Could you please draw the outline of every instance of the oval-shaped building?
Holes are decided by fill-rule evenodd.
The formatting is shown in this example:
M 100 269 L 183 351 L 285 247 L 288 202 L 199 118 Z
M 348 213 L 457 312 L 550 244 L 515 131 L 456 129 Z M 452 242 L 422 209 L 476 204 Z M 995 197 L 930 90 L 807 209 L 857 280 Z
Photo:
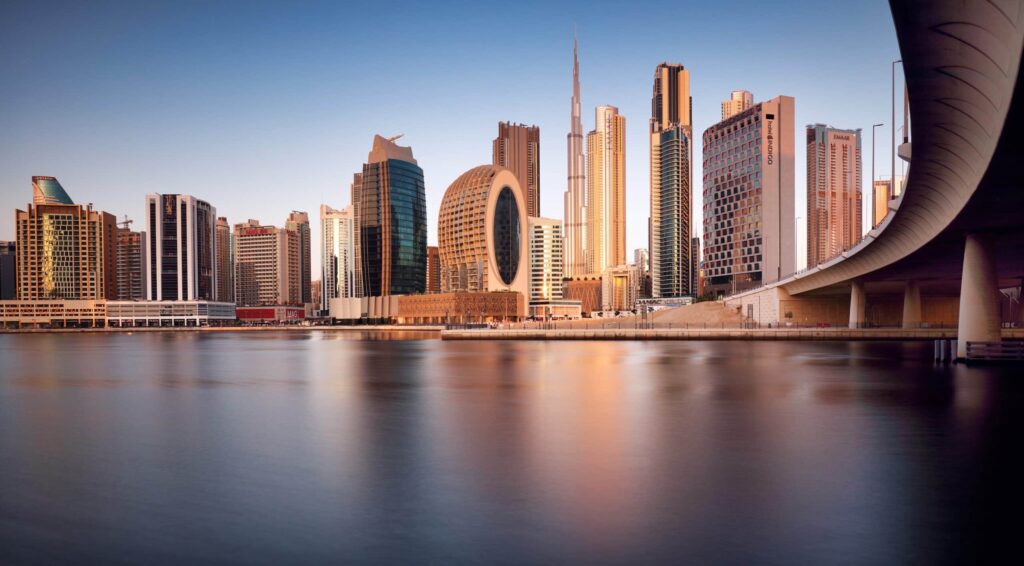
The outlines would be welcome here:
M 440 206 L 438 225 L 438 237 L 442 292 L 516 291 L 529 298 L 528 230 L 526 202 L 516 176 L 509 170 L 495 165 L 482 165 L 469 170 L 456 179 L 447 189 Z

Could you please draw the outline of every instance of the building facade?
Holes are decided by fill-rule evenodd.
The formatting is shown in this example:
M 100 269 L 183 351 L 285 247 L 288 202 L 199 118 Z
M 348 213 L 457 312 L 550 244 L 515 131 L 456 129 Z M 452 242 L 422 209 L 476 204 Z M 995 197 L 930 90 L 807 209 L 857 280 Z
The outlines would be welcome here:
M 638 300 L 641 283 L 639 269 L 636 265 L 622 265 L 606 269 L 601 275 L 601 302 L 603 311 L 633 311 Z
M 427 251 L 427 293 L 441 293 L 441 274 L 439 248 L 436 246 L 428 246 Z
M 861 137 L 861 130 L 842 130 L 819 124 L 806 127 L 807 153 L 807 249 L 807 267 L 811 268 L 853 247 L 862 238 Z
M 710 127 L 703 134 L 703 192 L 705 288 L 715 294 L 729 294 L 783 278 L 795 272 L 794 115 L 794 98 L 780 96 L 757 104 Z
M 562 284 L 564 264 L 562 226 L 558 219 L 529 217 L 528 221 L 529 229 L 530 285 L 529 300 L 531 304 L 542 301 L 559 300 L 563 298 Z
M 581 306 L 581 315 L 588 316 L 594 312 L 602 310 L 602 277 L 594 274 L 568 278 L 563 281 L 563 298 L 567 300 L 579 301 Z
M 872 228 L 877 227 L 882 221 L 888 213 L 888 209 L 891 191 L 891 180 L 876 180 L 873 182 L 872 207 Z
M 321 293 L 320 308 L 328 311 L 331 299 L 356 297 L 355 278 L 355 244 L 354 240 L 355 230 L 352 206 L 341 210 L 337 210 L 325 205 L 320 206 L 320 220 L 322 229 L 321 240 L 322 251 L 321 258 Z
M 386 139 L 378 135 L 374 137 L 373 147 L 363 168 L 361 179 L 358 222 L 363 291 L 366 296 L 380 296 L 424 293 L 426 289 L 426 259 L 427 233 L 425 189 L 423 171 L 413 157 L 411 148 L 395 145 L 394 138 Z
M 301 284 L 300 237 L 297 231 L 263 225 L 257 220 L 251 219 L 245 223 L 235 224 L 233 237 L 236 273 L 235 278 L 235 302 L 239 307 L 252 306 L 296 305 L 302 304 Z
M 292 211 L 286 220 L 285 228 L 296 233 L 299 249 L 297 271 L 298 269 L 301 303 L 308 304 L 312 302 L 311 287 L 311 249 L 310 226 L 308 213 L 300 211 Z
M 218 274 L 215 301 L 234 304 L 234 261 L 231 228 L 226 217 L 217 217 L 216 224 L 216 270 Z
M 626 179 L 625 174 L 626 124 L 625 119 L 614 106 L 598 106 L 595 112 L 596 128 L 587 134 L 587 183 L 586 266 L 589 273 L 600 273 L 605 269 L 626 263 L 625 228 L 625 202 Z
M 564 195 L 564 208 L 563 233 L 565 238 L 564 257 L 565 266 L 564 271 L 567 277 L 581 276 L 588 273 L 586 261 L 587 221 L 586 196 L 587 196 L 583 132 L 581 114 L 578 45 L 574 40 L 573 57 L 573 89 L 571 101 L 570 131 L 567 135 L 568 160 L 567 165 L 567 189 Z
M 441 293 L 497 291 L 513 291 L 528 297 L 530 279 L 527 217 L 525 213 L 525 200 L 516 177 L 510 170 L 492 165 L 482 165 L 469 170 L 454 181 L 447 190 L 441 202 L 438 224 Z M 515 314 L 520 317 L 525 316 L 524 311 Z
M 93 210 L 91 205 L 75 205 L 53 177 L 33 177 L 34 200 L 45 204 L 29 204 L 26 211 L 15 210 L 16 242 L 17 298 L 23 300 L 65 299 L 70 300 L 90 300 L 111 299 L 117 296 L 117 226 L 113 214 Z
M 16 267 L 16 242 L 12 241 L 0 241 L 0 300 L 14 300 L 17 296 L 17 291 L 16 284 L 17 280 Z
M 131 230 L 126 226 L 118 228 L 117 257 L 117 289 L 116 300 L 141 300 L 145 299 L 142 253 L 143 233 Z
M 662 63 L 655 69 L 649 134 L 650 144 L 650 226 L 649 241 L 652 295 L 656 297 L 677 297 L 691 294 L 690 272 L 693 259 L 690 246 L 692 212 L 692 115 L 689 71 L 679 64 Z
M 362 189 L 362 173 L 354 173 L 350 193 L 350 206 L 352 211 L 353 223 L 353 277 L 354 281 L 353 294 L 354 297 L 362 297 L 366 296 L 364 290 L 363 283 L 364 283 L 361 257 L 361 232 L 359 223 L 361 218 L 360 207 L 360 201 Z
M 492 164 L 510 169 L 515 174 L 526 199 L 526 211 L 528 216 L 540 217 L 540 179 L 539 150 L 540 138 L 539 127 L 505 122 L 498 122 L 498 136 L 493 140 L 492 149 L 493 156 Z
M 216 209 L 208 203 L 189 195 L 177 194 L 148 194 L 146 200 L 145 241 L 143 247 L 143 260 L 145 276 L 146 300 L 175 301 L 214 300 L 218 279 L 216 256 Z
M 731 91 L 730 98 L 721 102 L 721 120 L 725 120 L 752 107 L 753 105 L 753 94 L 744 90 Z

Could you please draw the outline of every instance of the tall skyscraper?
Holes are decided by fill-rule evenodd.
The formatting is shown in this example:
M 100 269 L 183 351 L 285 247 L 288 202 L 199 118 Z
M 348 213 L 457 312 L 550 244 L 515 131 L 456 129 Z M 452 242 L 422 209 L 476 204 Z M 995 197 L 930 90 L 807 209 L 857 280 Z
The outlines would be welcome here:
M 564 259 L 563 254 L 564 242 L 561 222 L 555 219 L 531 217 L 528 220 L 529 229 L 530 279 L 530 302 L 558 300 L 563 299 Z
M 130 230 L 127 219 L 125 225 L 118 228 L 117 257 L 117 300 L 144 300 L 144 285 L 142 265 L 142 233 Z
M 600 106 L 596 108 L 596 128 L 587 134 L 587 185 L 586 266 L 589 273 L 601 273 L 607 268 L 626 264 L 625 229 L 625 139 L 625 119 L 614 106 Z
M 13 300 L 17 298 L 16 283 L 17 279 L 16 274 L 16 242 L 12 241 L 0 241 L 0 300 Z
M 177 301 L 214 300 L 217 283 L 216 246 L 216 210 L 208 203 L 189 195 L 173 194 L 148 194 L 146 198 L 146 226 L 143 256 L 147 300 Z
M 781 279 L 795 272 L 794 98 L 780 96 L 757 104 L 710 127 L 703 134 L 703 170 L 704 256 L 705 284 L 707 291 L 717 294 L 730 293 Z
M 427 233 L 425 189 L 423 171 L 417 164 L 410 147 L 400 146 L 394 143 L 395 138 L 386 139 L 378 135 L 374 137 L 373 147 L 363 168 L 359 200 L 360 213 L 358 218 L 363 289 L 366 296 L 380 296 L 424 293 L 426 289 L 426 259 Z
M 297 267 L 299 272 L 301 303 L 306 304 L 311 303 L 311 247 L 309 218 L 307 212 L 297 211 L 292 211 L 286 220 L 285 228 L 296 232 L 298 237 L 299 253 L 299 263 Z
M 427 246 L 427 293 L 441 293 L 441 274 L 439 248 L 438 246 Z
M 17 299 L 24 300 L 60 299 L 77 300 L 114 299 L 117 295 L 117 226 L 113 215 L 74 203 L 53 177 L 33 177 L 33 204 L 28 205 L 28 211 L 15 210 L 16 238 Z
M 235 280 L 235 297 L 237 306 L 297 305 L 302 303 L 301 279 L 301 237 L 298 230 L 261 225 L 258 220 L 251 219 L 245 223 L 235 224 L 233 238 L 236 273 Z
M 216 224 L 216 243 L 217 287 L 214 299 L 219 302 L 234 303 L 234 260 L 231 229 L 226 217 L 217 217 Z
M 753 106 L 753 94 L 744 90 L 736 90 L 731 93 L 730 98 L 721 102 L 721 120 L 725 120 L 735 115 L 748 109 Z
M 539 196 L 540 198 L 539 153 L 540 134 L 538 126 L 529 126 L 507 122 L 498 122 L 498 136 L 493 141 L 493 164 L 508 168 L 515 174 L 527 200 L 527 215 L 535 217 L 540 216 Z
M 807 158 L 807 267 L 811 268 L 843 252 L 859 242 L 862 236 L 861 141 L 861 130 L 842 130 L 819 124 L 806 127 Z
M 350 207 L 352 212 L 353 224 L 353 246 L 354 250 L 353 263 L 353 292 L 352 297 L 366 297 L 363 286 L 364 282 L 363 277 L 361 254 L 361 235 L 360 224 L 361 212 L 360 201 L 362 189 L 362 173 L 354 173 L 350 191 Z
M 693 260 L 691 252 L 692 184 L 692 115 L 689 73 L 681 64 L 661 63 L 655 70 L 652 100 L 652 116 L 650 122 L 650 250 L 652 293 L 654 297 L 678 297 L 692 294 L 691 274 Z
M 321 309 L 325 310 L 329 309 L 330 299 L 356 297 L 355 290 L 355 247 L 354 243 L 355 225 L 351 206 L 339 211 L 322 204 L 320 208 L 320 220 L 322 228 L 321 242 L 322 246 L 321 264 L 322 268 Z
M 564 197 L 565 277 L 577 277 L 588 273 L 585 248 L 587 239 L 586 226 L 587 222 L 584 147 L 581 113 L 579 71 L 578 43 L 574 38 L 573 59 L 573 93 L 571 99 L 570 131 L 567 137 L 568 168 L 567 187 Z

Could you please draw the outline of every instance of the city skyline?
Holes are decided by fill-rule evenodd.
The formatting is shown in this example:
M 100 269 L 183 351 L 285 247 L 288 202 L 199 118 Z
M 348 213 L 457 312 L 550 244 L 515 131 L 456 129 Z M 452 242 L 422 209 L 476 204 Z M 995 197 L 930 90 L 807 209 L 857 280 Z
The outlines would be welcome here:
M 45 21 L 55 31 L 50 45 L 12 45 L 22 63 L 4 62 L 0 72 L 17 82 L 32 75 L 76 87 L 28 96 L 25 90 L 0 93 L 1 108 L 19 108 L 18 116 L 0 112 L 0 120 L 9 134 L 0 144 L 0 204 L 7 208 L 25 207 L 25 180 L 34 175 L 54 175 L 97 208 L 142 221 L 144 193 L 187 193 L 213 203 L 231 224 L 250 218 L 275 218 L 290 210 L 316 211 L 322 202 L 337 207 L 349 202 L 348 179 L 359 167 L 371 136 L 405 133 L 426 174 L 429 243 L 435 243 L 434 223 L 444 188 L 469 166 L 487 161 L 495 123 L 504 120 L 535 124 L 545 133 L 541 154 L 541 209 L 547 217 L 564 218 L 566 106 L 571 92 L 572 27 L 576 22 L 580 41 L 583 131 L 591 131 L 594 106 L 617 105 L 624 116 L 642 120 L 649 112 L 650 68 L 664 60 L 683 60 L 693 74 L 694 132 L 699 133 L 720 119 L 720 101 L 739 88 L 760 97 L 783 91 L 798 99 L 796 124 L 821 122 L 861 128 L 888 119 L 888 64 L 899 55 L 887 6 L 881 2 L 872 9 L 842 6 L 844 27 L 826 34 L 815 27 L 825 19 L 796 3 L 758 23 L 734 23 L 731 30 L 748 34 L 743 46 L 716 45 L 713 13 L 696 9 L 693 35 L 656 39 L 641 33 L 642 9 L 628 10 L 615 20 L 579 6 L 559 6 L 542 22 L 534 21 L 541 7 L 527 4 L 508 16 L 511 23 L 521 22 L 530 33 L 530 64 L 490 69 L 476 64 L 495 48 L 466 53 L 476 34 L 450 43 L 433 36 L 455 25 L 450 7 L 432 17 L 440 22 L 422 54 L 405 38 L 385 47 L 373 62 L 432 60 L 425 70 L 409 70 L 404 79 L 410 89 L 396 89 L 397 79 L 386 79 L 372 95 L 351 87 L 357 77 L 383 78 L 386 73 L 334 46 L 369 41 L 361 32 L 347 38 L 338 12 L 315 6 L 302 13 L 283 15 L 280 25 L 260 27 L 268 45 L 246 45 L 244 25 L 267 18 L 270 7 L 250 10 L 222 36 L 206 20 L 176 18 L 173 8 L 101 10 L 96 14 L 52 13 L 33 7 L 18 6 L 10 20 L 26 25 Z M 647 246 L 648 180 L 647 134 L 641 124 L 627 133 L 627 249 Z M 531 77 L 529 88 L 499 92 L 484 98 L 466 94 L 494 76 Z M 810 45 L 816 37 L 862 38 L 859 51 L 834 46 L 802 50 L 802 58 L 792 58 L 795 32 L 805 30 L 801 44 Z M 197 38 L 184 49 L 166 51 L 160 47 L 182 33 Z M 888 137 L 880 134 L 877 172 L 887 174 Z M 13 239 L 13 215 L 0 216 L 0 238 Z M 164 16 L 151 38 L 132 27 Z M 87 64 L 99 69 L 103 80 L 82 76 L 76 67 Z M 338 27 L 316 23 L 299 39 L 299 26 L 318 16 Z M 599 39 L 614 24 L 624 40 L 612 42 Z M 796 186 L 804 186 L 803 157 L 798 154 Z M 834 66 L 836 73 L 811 73 L 822 61 Z M 401 30 L 413 29 L 415 17 L 396 23 Z M 459 115 L 455 131 L 438 126 Z M 312 249 L 319 249 L 319 230 L 313 230 Z M 209 7 L 204 14 L 214 16 L 227 8 Z M 319 271 L 319 254 L 313 254 L 313 272 Z M 763 45 L 750 58 L 749 44 Z M 700 163 L 694 163 L 694 179 L 700 179 Z M 798 190 L 797 211 L 804 206 Z

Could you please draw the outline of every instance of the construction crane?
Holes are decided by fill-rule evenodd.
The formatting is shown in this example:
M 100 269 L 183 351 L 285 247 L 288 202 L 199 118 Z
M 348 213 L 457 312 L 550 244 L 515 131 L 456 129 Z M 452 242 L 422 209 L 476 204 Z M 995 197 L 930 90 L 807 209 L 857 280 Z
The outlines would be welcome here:
M 123 221 L 117 223 L 119 227 L 120 226 L 127 231 L 128 230 L 130 230 L 130 226 L 133 222 L 133 220 L 129 219 L 127 215 L 125 215 L 125 217 Z

